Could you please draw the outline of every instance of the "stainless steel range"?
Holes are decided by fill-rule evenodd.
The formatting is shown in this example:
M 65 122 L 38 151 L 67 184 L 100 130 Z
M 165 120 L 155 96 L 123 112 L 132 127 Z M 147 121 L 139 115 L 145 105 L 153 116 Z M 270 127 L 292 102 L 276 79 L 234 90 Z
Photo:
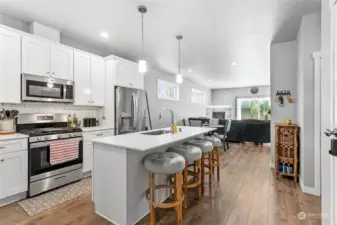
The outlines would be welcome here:
M 28 149 L 29 171 L 28 177 L 29 181 L 28 195 L 33 196 L 41 193 L 70 183 L 82 179 L 83 151 L 83 139 L 82 130 L 79 128 L 67 128 L 67 115 L 63 114 L 23 114 L 19 116 L 17 126 L 17 132 L 23 133 L 29 135 Z

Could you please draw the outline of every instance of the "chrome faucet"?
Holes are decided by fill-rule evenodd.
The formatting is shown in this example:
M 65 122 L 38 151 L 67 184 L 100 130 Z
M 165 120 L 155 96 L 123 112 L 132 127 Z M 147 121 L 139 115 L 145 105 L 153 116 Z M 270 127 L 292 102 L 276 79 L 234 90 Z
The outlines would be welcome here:
M 164 108 L 164 111 L 159 113 L 159 119 L 160 121 L 162 117 L 162 113 L 166 110 L 170 112 L 171 114 L 171 128 L 173 132 L 174 130 L 174 125 L 175 123 L 174 114 L 173 110 L 166 108 Z

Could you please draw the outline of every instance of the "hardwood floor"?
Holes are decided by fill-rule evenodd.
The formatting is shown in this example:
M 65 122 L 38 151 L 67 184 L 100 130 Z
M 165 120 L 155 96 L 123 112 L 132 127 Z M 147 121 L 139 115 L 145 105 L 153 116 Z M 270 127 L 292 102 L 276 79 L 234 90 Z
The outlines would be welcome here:
M 183 224 L 188 225 L 303 225 L 317 225 L 321 224 L 321 220 L 312 216 L 321 212 L 321 203 L 320 198 L 302 193 L 300 189 L 299 185 L 290 180 L 284 179 L 279 180 L 275 179 L 269 167 L 269 148 L 265 146 L 261 148 L 252 144 L 241 145 L 240 144 L 231 145 L 231 149 L 222 154 L 221 177 L 220 183 L 214 182 L 213 188 L 205 188 L 205 196 L 200 202 L 191 200 L 189 208 L 183 211 Z M 65 203 L 49 211 L 44 212 L 32 217 L 27 216 L 23 210 L 15 203 L 0 209 L 0 225 L 101 225 L 106 225 L 111 224 L 94 213 L 94 208 L 90 195 L 84 195 L 71 201 Z M 176 224 L 176 219 L 174 210 L 157 210 L 157 220 L 159 225 L 171 225 Z M 306 220 L 299 220 L 297 216 L 299 212 L 305 212 L 309 214 Z M 144 225 L 148 224 L 148 218 L 144 218 L 138 225 Z

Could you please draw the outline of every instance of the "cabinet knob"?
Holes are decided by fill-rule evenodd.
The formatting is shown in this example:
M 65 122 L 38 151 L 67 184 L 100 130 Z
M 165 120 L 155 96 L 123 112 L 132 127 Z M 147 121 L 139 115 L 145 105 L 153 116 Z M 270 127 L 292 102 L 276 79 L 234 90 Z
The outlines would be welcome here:
M 1 159 L 0 162 L 4 162 L 4 159 Z

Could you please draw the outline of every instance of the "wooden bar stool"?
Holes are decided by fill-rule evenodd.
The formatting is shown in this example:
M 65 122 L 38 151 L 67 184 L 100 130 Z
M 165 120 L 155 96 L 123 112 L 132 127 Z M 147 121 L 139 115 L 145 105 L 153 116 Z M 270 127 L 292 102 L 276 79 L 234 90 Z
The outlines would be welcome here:
M 185 161 L 184 157 L 176 153 L 172 152 L 163 152 L 161 153 L 154 153 L 147 156 L 144 161 L 144 165 L 150 176 L 149 179 L 149 189 L 148 198 L 150 210 L 150 225 L 155 225 L 156 221 L 155 214 L 155 208 L 175 208 L 177 215 L 177 224 L 182 225 L 182 203 L 184 199 L 184 196 L 182 192 L 181 173 L 184 169 L 185 165 Z M 174 188 L 174 198 L 173 202 L 165 203 L 155 203 L 155 190 L 164 188 Z M 167 185 L 155 185 L 155 174 L 163 174 L 170 175 L 174 176 L 173 181 L 175 182 Z
M 212 153 L 213 149 L 213 145 L 212 143 L 208 141 L 195 139 L 184 143 L 184 144 L 198 147 L 202 150 L 201 167 L 202 178 L 201 183 L 201 189 L 203 194 L 204 192 L 204 176 L 207 175 L 209 176 L 209 184 L 211 187 L 212 183 L 212 179 L 213 171 L 212 173 L 213 165 L 213 160 L 207 160 L 208 162 L 206 165 L 205 160 L 206 159 L 211 159 L 213 158 Z M 208 168 L 208 171 L 205 171 L 205 168 Z M 207 155 L 208 155 L 208 157 L 204 157 Z
M 198 147 L 190 145 L 178 145 L 168 149 L 168 152 L 174 152 L 178 154 L 183 156 L 185 160 L 185 167 L 183 173 L 183 192 L 185 197 L 184 198 L 184 207 L 187 208 L 188 206 L 188 189 L 195 188 L 197 188 L 196 195 L 196 199 L 200 200 L 201 196 L 201 182 L 202 178 L 201 169 L 201 164 L 202 150 Z M 188 176 L 192 176 L 197 179 L 194 183 L 189 183 L 188 178 Z M 190 166 L 194 166 L 194 170 L 190 171 L 188 170 Z M 170 194 L 172 196 L 171 191 Z
M 219 183 L 220 179 L 220 153 L 221 141 L 219 138 L 212 136 L 204 136 L 197 139 L 209 141 L 213 144 L 213 166 L 212 171 L 214 176 L 214 169 L 216 166 L 217 170 L 217 180 Z

